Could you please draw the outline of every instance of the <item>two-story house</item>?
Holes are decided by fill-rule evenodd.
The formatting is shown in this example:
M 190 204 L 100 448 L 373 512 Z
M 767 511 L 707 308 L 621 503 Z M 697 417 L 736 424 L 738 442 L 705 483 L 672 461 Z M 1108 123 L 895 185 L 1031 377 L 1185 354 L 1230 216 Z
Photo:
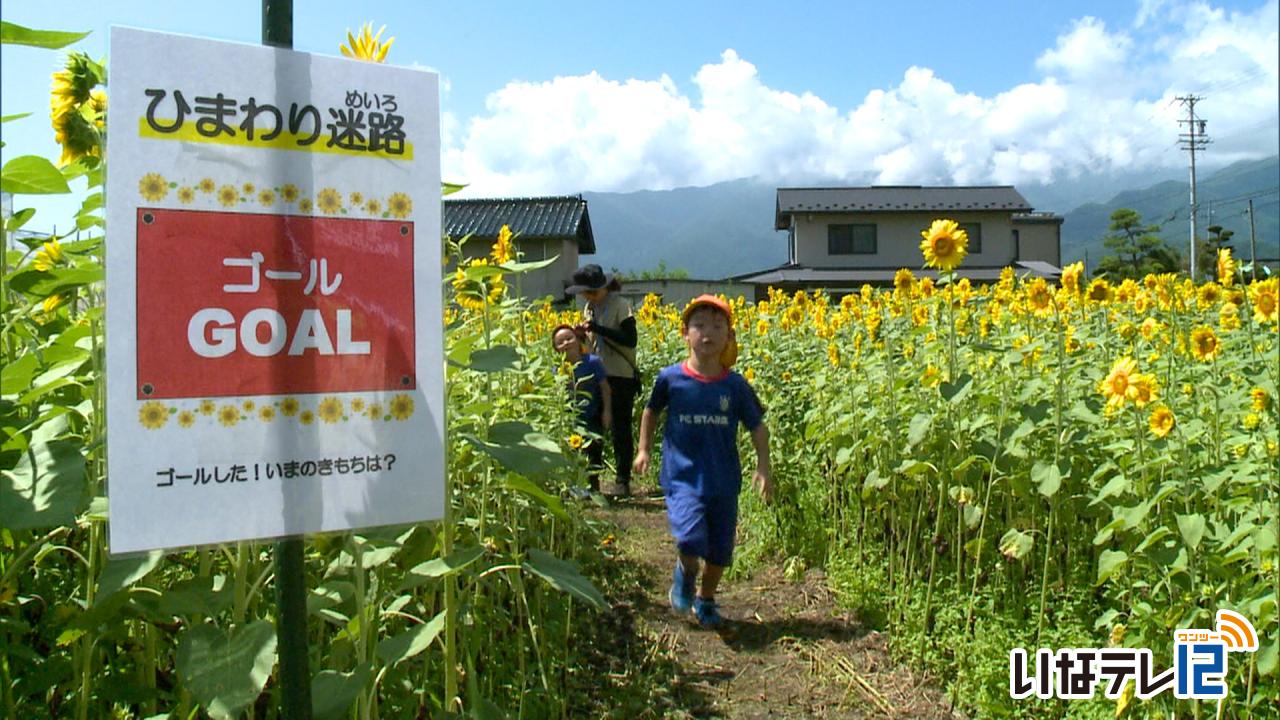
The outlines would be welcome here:
M 936 276 L 935 271 L 922 269 L 921 234 L 935 218 L 953 219 L 968 232 L 968 254 L 958 273 L 976 282 L 994 281 L 1006 265 L 1023 274 L 1053 278 L 1060 276 L 1060 233 L 1063 217 L 1049 213 L 1036 213 L 1026 199 L 1011 186 L 952 187 L 878 186 L 847 188 L 778 188 L 774 228 L 787 231 L 788 263 L 779 267 L 733 278 L 756 286 L 756 298 L 764 298 L 770 285 L 786 290 L 823 288 L 836 295 L 858 290 L 863 285 L 890 285 L 897 269 L 909 268 L 919 276 Z
M 442 224 L 444 234 L 456 241 L 468 235 L 470 239 L 462 250 L 467 259 L 489 254 L 502 226 L 506 224 L 516 236 L 514 242 L 524 263 L 554 258 L 559 258 L 547 267 L 524 274 L 520 279 L 520 290 L 526 298 L 535 298 L 551 295 L 557 300 L 562 299 L 568 279 L 579 264 L 580 255 L 596 253 L 596 248 L 586 201 L 579 195 L 524 198 L 450 199 L 443 200 Z

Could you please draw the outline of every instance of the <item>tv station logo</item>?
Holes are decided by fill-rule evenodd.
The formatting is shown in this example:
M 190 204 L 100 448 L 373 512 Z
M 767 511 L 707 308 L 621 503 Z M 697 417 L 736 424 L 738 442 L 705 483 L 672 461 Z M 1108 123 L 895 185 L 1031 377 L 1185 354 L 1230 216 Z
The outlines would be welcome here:
M 1172 688 L 1175 696 L 1180 699 L 1216 700 L 1226 697 L 1228 689 L 1225 681 L 1230 653 L 1257 652 L 1259 645 L 1257 632 L 1247 618 L 1231 610 L 1219 609 L 1216 614 L 1215 629 L 1181 629 L 1174 631 L 1174 665 L 1162 671 L 1155 668 L 1149 648 L 1088 648 L 1038 649 L 1035 654 L 1034 676 L 1030 675 L 1027 650 L 1019 647 L 1010 651 L 1009 678 L 1010 696 L 1015 699 L 1029 698 L 1078 700 L 1092 698 L 1100 684 L 1105 683 L 1105 697 L 1119 699 L 1127 682 L 1135 682 L 1134 695 L 1140 699 L 1148 699 Z

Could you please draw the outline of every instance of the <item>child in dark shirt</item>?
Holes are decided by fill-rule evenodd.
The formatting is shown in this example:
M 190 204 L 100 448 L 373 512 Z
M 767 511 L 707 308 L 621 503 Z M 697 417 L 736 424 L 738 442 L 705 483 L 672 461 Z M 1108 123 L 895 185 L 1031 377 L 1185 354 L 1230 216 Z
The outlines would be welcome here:
M 736 436 L 738 422 L 749 431 L 758 458 L 753 482 L 767 501 L 773 493 L 764 411 L 746 379 L 729 369 L 736 358 L 731 306 L 719 297 L 704 295 L 694 299 L 682 314 L 682 335 L 691 352 L 685 361 L 660 370 L 641 422 L 640 445 L 634 465 L 636 473 L 647 473 L 658 414 L 666 410 L 660 478 L 678 556 L 669 598 L 674 610 L 685 614 L 692 609 L 701 625 L 712 628 L 723 623 L 714 598 L 721 576 L 732 559 L 742 475 Z M 700 561 L 705 561 L 695 597 Z
M 599 356 L 586 352 L 583 335 L 580 331 L 570 325 L 561 325 L 552 330 L 552 345 L 572 367 L 573 378 L 569 384 L 572 405 L 578 410 L 577 417 L 578 425 L 597 437 L 588 438 L 582 447 L 588 458 L 590 468 L 588 478 L 590 491 L 599 492 L 599 476 L 603 463 L 603 445 L 600 438 L 611 425 L 611 392 L 604 365 Z

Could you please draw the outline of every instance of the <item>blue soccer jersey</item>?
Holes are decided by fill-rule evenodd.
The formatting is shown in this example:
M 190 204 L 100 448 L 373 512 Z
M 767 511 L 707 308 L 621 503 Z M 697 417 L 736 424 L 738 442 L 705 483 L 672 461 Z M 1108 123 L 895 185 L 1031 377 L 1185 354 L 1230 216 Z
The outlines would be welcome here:
M 703 497 L 736 496 L 741 490 L 742 471 L 737 446 L 737 426 L 741 422 L 750 432 L 760 425 L 764 411 L 749 383 L 737 372 L 727 371 L 716 378 L 698 375 L 683 362 L 663 368 L 657 376 L 647 407 L 656 413 L 667 410 L 664 428 L 660 482 L 665 491 L 671 492 L 675 486 Z

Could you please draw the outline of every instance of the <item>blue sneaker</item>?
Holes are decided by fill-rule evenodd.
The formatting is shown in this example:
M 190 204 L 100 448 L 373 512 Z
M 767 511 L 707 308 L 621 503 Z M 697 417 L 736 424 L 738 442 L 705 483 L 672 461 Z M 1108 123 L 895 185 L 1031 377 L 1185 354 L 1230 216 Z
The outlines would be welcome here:
M 672 608 L 679 613 L 688 613 L 693 608 L 695 591 L 693 578 L 686 579 L 683 566 L 678 560 L 673 575 L 673 583 L 669 591 L 669 598 Z
M 693 602 L 693 610 L 700 625 L 705 628 L 715 628 L 720 626 L 726 621 L 719 612 L 717 605 L 714 599 L 709 600 L 701 597 L 696 597 Z

